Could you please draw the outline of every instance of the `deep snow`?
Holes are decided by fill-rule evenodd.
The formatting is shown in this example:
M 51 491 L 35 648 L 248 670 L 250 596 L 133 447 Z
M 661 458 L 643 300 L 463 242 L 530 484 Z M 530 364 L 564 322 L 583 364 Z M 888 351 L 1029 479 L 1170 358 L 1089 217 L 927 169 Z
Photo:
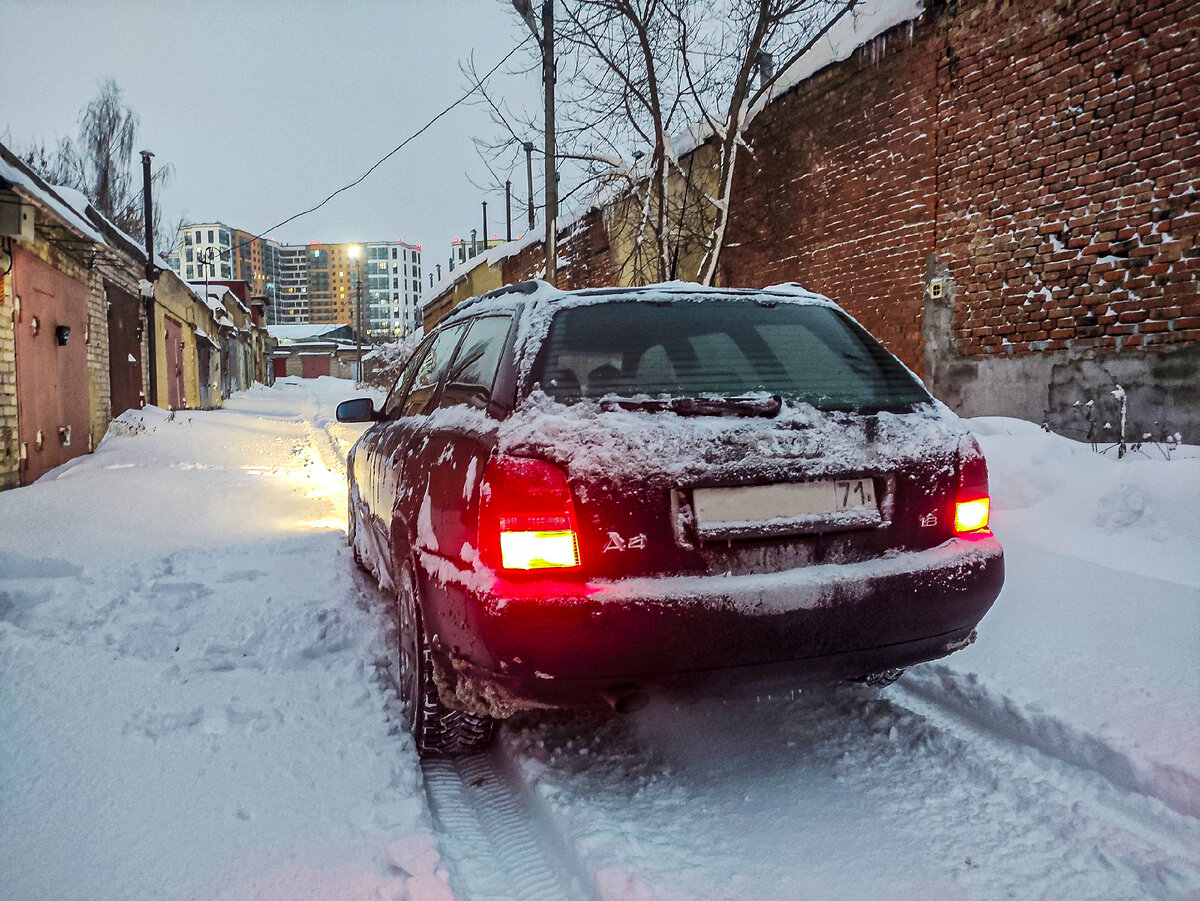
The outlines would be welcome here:
M 0 499 L 0 896 L 16 899 L 255 898 L 476 898 L 488 874 L 469 843 L 431 816 L 416 755 L 399 722 L 388 670 L 387 603 L 355 568 L 345 543 L 345 452 L 360 429 L 331 422 L 335 403 L 355 393 L 349 382 L 324 379 L 253 388 L 218 411 L 126 414 L 97 450 Z M 1196 897 L 1200 879 L 1200 450 L 1183 447 L 1168 462 L 1154 446 L 1121 461 L 1013 419 L 969 422 L 990 461 L 995 531 L 1007 547 L 1008 583 L 973 647 L 913 670 L 885 693 L 849 687 L 739 704 L 658 705 L 625 720 L 555 715 L 523 718 L 502 731 L 498 756 L 519 776 L 529 816 L 592 882 L 592 898 L 617 899 Z

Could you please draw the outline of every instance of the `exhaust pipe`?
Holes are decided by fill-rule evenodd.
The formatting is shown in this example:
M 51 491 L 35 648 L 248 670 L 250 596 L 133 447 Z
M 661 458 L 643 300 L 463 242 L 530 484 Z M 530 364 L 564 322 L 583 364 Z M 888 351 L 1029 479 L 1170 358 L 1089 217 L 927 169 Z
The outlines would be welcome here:
M 648 705 L 650 699 L 647 693 L 634 683 L 621 683 L 601 690 L 601 696 L 614 712 L 621 714 L 629 714 L 642 709 Z

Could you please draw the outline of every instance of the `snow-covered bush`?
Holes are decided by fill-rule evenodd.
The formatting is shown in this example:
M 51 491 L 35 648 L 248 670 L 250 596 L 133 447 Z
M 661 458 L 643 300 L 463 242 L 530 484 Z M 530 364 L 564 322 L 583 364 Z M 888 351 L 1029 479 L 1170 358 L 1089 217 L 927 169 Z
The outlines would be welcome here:
M 419 327 L 399 341 L 375 346 L 373 365 L 365 369 L 365 383 L 372 387 L 378 388 L 386 392 L 390 390 L 403 368 L 423 338 L 423 329 Z

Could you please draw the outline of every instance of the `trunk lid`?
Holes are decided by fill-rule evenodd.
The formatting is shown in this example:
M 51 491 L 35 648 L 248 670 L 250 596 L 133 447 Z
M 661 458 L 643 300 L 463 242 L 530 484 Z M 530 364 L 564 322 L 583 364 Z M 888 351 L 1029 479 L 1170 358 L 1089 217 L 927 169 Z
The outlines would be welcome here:
M 684 415 L 664 409 L 633 410 L 591 400 L 566 405 L 535 391 L 500 428 L 498 452 L 547 460 L 566 472 L 577 512 L 582 577 L 614 579 L 637 576 L 770 572 L 819 563 L 852 563 L 899 550 L 931 547 L 951 536 L 958 471 L 957 449 L 965 428 L 953 416 L 934 403 L 915 404 L 909 412 L 856 413 L 819 410 L 805 403 L 784 401 L 775 416 Z

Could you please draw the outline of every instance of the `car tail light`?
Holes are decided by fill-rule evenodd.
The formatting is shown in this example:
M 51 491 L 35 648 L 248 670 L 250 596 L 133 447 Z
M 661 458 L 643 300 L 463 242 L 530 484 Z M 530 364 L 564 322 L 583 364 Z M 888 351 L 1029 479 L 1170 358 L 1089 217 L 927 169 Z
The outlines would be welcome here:
M 577 520 L 567 478 L 562 470 L 545 461 L 528 458 L 497 456 L 488 463 L 483 476 L 480 506 L 480 551 L 485 562 L 502 569 L 527 570 L 572 568 L 580 565 Z
M 990 516 L 990 502 L 986 462 L 977 442 L 973 437 L 966 437 L 959 447 L 959 482 L 955 508 L 954 530 L 958 534 L 982 532 L 987 530 Z

